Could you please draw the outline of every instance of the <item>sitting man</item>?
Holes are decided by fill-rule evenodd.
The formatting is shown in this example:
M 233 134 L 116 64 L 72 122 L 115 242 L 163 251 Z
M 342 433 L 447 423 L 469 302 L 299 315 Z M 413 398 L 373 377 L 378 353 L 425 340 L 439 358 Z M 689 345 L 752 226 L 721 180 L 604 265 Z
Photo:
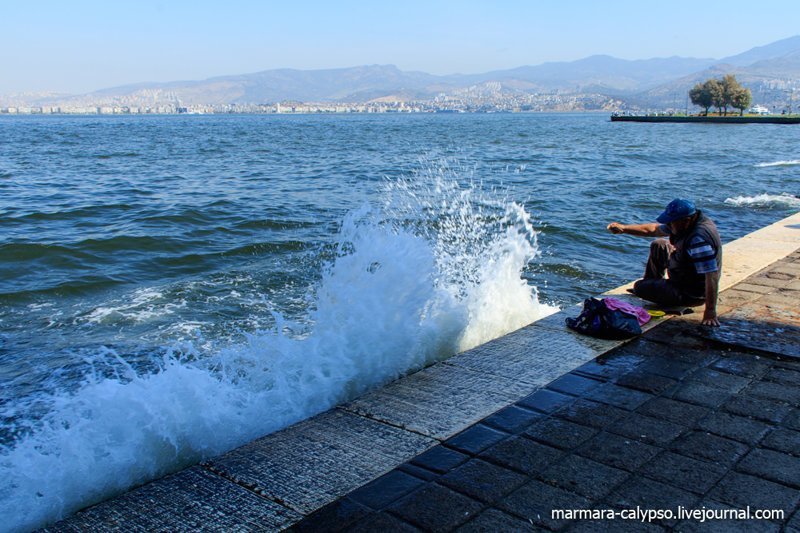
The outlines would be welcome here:
M 722 246 L 719 234 L 714 223 L 700 211 L 696 209 L 693 202 L 683 199 L 675 199 L 667 205 L 664 211 L 657 219 L 658 223 L 635 224 L 627 225 L 616 222 L 611 223 L 606 227 L 611 233 L 650 237 L 669 237 L 669 239 L 657 239 L 651 243 L 650 254 L 643 279 L 637 281 L 632 292 L 642 298 L 666 306 L 696 306 L 706 304 L 702 324 L 709 326 L 719 326 L 716 310 L 719 282 L 722 265 Z M 664 277 L 668 271 L 669 279 Z

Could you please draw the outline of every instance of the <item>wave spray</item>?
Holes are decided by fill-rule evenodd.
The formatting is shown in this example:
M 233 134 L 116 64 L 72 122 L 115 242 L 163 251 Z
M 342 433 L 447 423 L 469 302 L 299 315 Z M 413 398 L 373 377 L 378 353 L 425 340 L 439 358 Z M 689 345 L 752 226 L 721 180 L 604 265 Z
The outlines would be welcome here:
M 460 183 L 458 173 L 445 168 L 428 168 L 409 178 L 387 183 L 380 204 L 365 206 L 346 214 L 334 243 L 332 258 L 325 263 L 318 283 L 309 291 L 307 315 L 302 321 L 289 321 L 274 310 L 275 326 L 269 330 L 250 332 L 243 342 L 213 349 L 185 342 L 155 350 L 146 371 L 133 366 L 111 348 L 96 348 L 92 357 L 110 372 L 89 372 L 79 383 L 13 400 L 0 406 L 1 436 L 6 436 L 0 449 L 0 515 L 6 518 L 0 529 L 28 529 L 38 527 L 142 483 L 223 452 L 325 410 L 393 379 L 530 323 L 556 310 L 539 302 L 536 288 L 520 277 L 524 268 L 538 256 L 536 233 L 523 206 L 473 184 Z

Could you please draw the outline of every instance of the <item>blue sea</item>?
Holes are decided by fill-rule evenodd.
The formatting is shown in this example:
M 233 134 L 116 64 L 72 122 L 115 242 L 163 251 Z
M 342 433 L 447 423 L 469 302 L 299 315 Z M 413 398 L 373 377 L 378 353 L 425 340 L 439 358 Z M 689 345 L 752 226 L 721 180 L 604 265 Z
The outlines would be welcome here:
M 690 197 L 715 220 L 727 242 L 800 210 L 800 155 L 796 126 L 773 125 L 665 124 L 610 123 L 608 115 L 475 114 L 353 115 L 0 117 L 0 479 L 0 530 L 26 530 L 48 524 L 85 506 L 299 421 L 414 370 L 491 339 L 641 275 L 648 246 L 647 240 L 607 233 L 609 221 L 650 222 L 674 197 Z

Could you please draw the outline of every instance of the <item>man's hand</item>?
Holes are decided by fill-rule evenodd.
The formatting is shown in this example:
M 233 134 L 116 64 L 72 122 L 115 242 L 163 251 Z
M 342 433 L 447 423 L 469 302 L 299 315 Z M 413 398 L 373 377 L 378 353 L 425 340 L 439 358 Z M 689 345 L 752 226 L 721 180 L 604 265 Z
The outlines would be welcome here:
M 613 222 L 609 224 L 608 224 L 607 228 L 611 233 L 616 234 L 621 234 L 623 233 L 624 225 L 617 222 Z
M 706 326 L 719 327 L 720 323 L 718 319 L 717 314 L 715 309 L 710 309 L 706 308 L 703 317 L 702 321 L 702 325 Z

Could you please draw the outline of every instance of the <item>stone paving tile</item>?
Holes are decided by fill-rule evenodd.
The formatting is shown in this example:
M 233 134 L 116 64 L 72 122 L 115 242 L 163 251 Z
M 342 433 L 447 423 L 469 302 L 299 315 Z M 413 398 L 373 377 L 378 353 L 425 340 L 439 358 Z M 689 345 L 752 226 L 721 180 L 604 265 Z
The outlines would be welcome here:
M 482 512 L 474 518 L 456 530 L 459 533 L 486 533 L 509 532 L 529 532 L 548 531 L 548 530 L 535 526 L 529 521 L 516 517 L 493 508 L 490 508 Z
M 796 488 L 800 488 L 800 458 L 794 456 L 771 450 L 763 449 L 754 449 L 736 465 L 736 470 L 781 483 Z
M 721 292 L 717 301 L 717 312 L 721 315 L 727 313 L 744 305 L 749 305 L 757 300 L 763 295 L 749 292 L 733 290 L 728 290 Z
M 300 515 L 274 502 L 259 496 L 234 483 L 213 474 L 198 465 L 155 482 L 146 484 L 113 500 L 101 503 L 80 511 L 66 520 L 49 526 L 44 531 L 81 533 L 87 531 L 133 531 L 137 533 L 145 533 L 151 531 L 190 531 L 201 528 L 207 523 L 213 523 L 218 530 L 235 528 L 252 529 L 256 526 L 266 529 L 281 529 L 298 520 Z M 0 530 L 15 531 L 6 527 L 7 516 L 1 515 Z
M 608 496 L 607 501 L 613 505 L 621 508 L 632 509 L 639 507 L 643 509 L 669 509 L 676 510 L 679 506 L 689 508 L 698 500 L 697 496 L 687 491 L 647 478 L 633 477 Z M 663 520 L 664 525 L 672 526 L 677 523 L 677 518 L 670 520 Z
M 741 283 L 736 285 L 736 290 L 745 292 L 756 293 L 761 295 L 771 293 L 774 289 L 774 287 L 767 286 L 763 285 L 759 285 L 747 283 Z
M 141 531 L 194 531 L 212 524 L 217 530 L 252 529 L 280 530 L 301 519 L 302 515 L 257 494 L 239 485 L 212 473 L 203 467 L 196 465 L 155 482 L 148 483 L 119 497 L 82 510 L 63 523 L 56 524 L 50 527 L 57 532 L 73 528 L 79 531 L 125 531 L 137 529 Z M 0 521 L 0 528 L 5 530 L 7 522 Z M 1 521 L 8 518 L 0 516 Z
M 680 401 L 661 397 L 657 397 L 642 405 L 637 411 L 642 414 L 684 425 L 692 425 L 701 418 L 707 416 L 710 411 L 708 408 L 690 404 Z
M 727 471 L 727 467 L 683 456 L 669 451 L 665 451 L 640 468 L 639 472 L 655 480 L 692 492 L 703 494 L 712 488 Z
M 461 452 L 473 455 L 477 454 L 492 445 L 508 437 L 509 433 L 494 429 L 482 424 L 477 424 L 447 440 L 444 444 Z
M 606 431 L 614 433 L 650 444 L 664 446 L 670 443 L 682 433 L 688 430 L 686 426 L 644 415 L 637 413 L 630 413 L 628 416 L 607 427 Z
M 730 466 L 743 457 L 748 450 L 748 446 L 733 440 L 700 431 L 691 431 L 681 436 L 672 443 L 671 450 L 686 456 L 704 460 L 727 466 Z
M 578 375 L 573 373 L 569 373 L 548 384 L 547 389 L 576 396 L 581 396 L 602 384 L 602 381 Z
M 709 368 L 735 375 L 748 378 L 759 378 L 765 374 L 770 368 L 770 363 L 762 357 L 756 355 L 740 353 L 728 353 L 711 364 Z
M 666 345 L 661 348 L 659 356 L 670 361 L 673 365 L 676 363 L 682 363 L 689 366 L 690 372 L 699 366 L 705 366 L 711 363 L 719 357 L 716 351 L 704 346 L 699 346 L 693 349 L 686 348 L 684 349 L 674 349 L 672 345 Z M 675 322 L 681 322 L 687 325 L 683 326 L 688 328 L 688 323 L 685 319 Z M 652 371 L 647 367 L 643 368 L 649 372 Z M 678 372 L 680 367 L 675 367 Z
M 628 410 L 633 410 L 654 397 L 651 394 L 623 387 L 610 383 L 606 383 L 591 390 L 585 394 L 585 398 L 617 407 Z
M 636 470 L 640 466 L 652 458 L 661 451 L 660 448 L 610 433 L 602 432 L 591 439 L 578 449 L 578 454 L 609 466 L 630 471 Z
M 567 450 L 571 450 L 577 447 L 597 433 L 597 429 L 592 428 L 566 420 L 559 418 L 550 418 L 534 425 L 525 432 L 524 435 L 535 440 L 548 445 Z
M 643 372 L 677 380 L 683 379 L 695 369 L 696 365 L 689 362 L 685 362 L 661 356 L 651 355 L 632 372 Z
M 644 356 L 629 353 L 619 350 L 599 357 L 577 368 L 574 373 L 591 377 L 596 379 L 609 380 L 615 379 L 629 372 L 645 360 Z
M 794 509 L 800 499 L 800 493 L 795 489 L 757 477 L 736 472 L 730 472 L 709 492 L 709 497 L 737 508 L 745 509 L 748 505 L 753 509 L 783 509 L 789 515 Z
M 411 463 L 425 468 L 438 473 L 445 473 L 470 459 L 468 455 L 441 445 L 437 445 L 412 459 Z
M 626 415 L 627 411 L 597 402 L 580 399 L 554 413 L 556 417 L 566 419 L 576 423 L 601 429 L 611 424 Z
M 528 427 L 533 422 L 544 417 L 542 413 L 534 411 L 515 405 L 511 405 L 484 419 L 482 423 L 512 434 L 517 433 Z
M 785 368 L 781 368 L 772 368 L 763 376 L 763 380 L 771 381 L 788 385 L 800 386 L 800 371 Z
M 795 455 L 800 456 L 800 431 L 798 431 L 782 428 L 778 428 L 773 431 L 761 442 L 761 446 L 772 449 Z
M 370 509 L 346 497 L 344 497 L 325 506 L 309 515 L 303 520 L 291 526 L 288 531 L 301 533 L 323 531 L 334 532 L 343 531 L 365 517 L 370 516 Z
M 436 483 L 430 483 L 422 489 L 415 492 L 396 502 L 387 509 L 390 513 L 403 520 L 423 529 L 431 531 L 448 531 L 460 526 L 483 509 L 484 505 L 475 500 Z
M 565 520 L 553 520 L 551 513 L 553 509 L 591 509 L 591 501 L 576 494 L 547 484 L 536 480 L 532 480 L 515 491 L 498 503 L 497 507 L 506 512 L 550 529 L 559 529 L 570 523 Z
M 678 351 L 689 351 L 707 348 L 708 346 L 703 340 L 687 334 L 687 330 L 683 321 L 686 316 L 696 315 L 694 312 L 689 315 L 682 316 L 661 324 L 646 335 L 639 339 L 642 345 L 647 345 L 648 347 L 643 347 L 650 355 L 661 354 L 673 359 Z
M 425 481 L 433 481 L 439 478 L 441 474 L 416 465 L 412 463 L 408 462 L 402 464 L 397 467 L 398 470 Z
M 747 280 L 750 285 L 758 285 L 773 288 L 782 288 L 788 285 L 792 276 L 784 274 L 777 275 L 766 273 L 752 276 Z
M 786 526 L 786 531 L 792 533 L 800 532 L 800 508 L 794 514 L 789 521 Z
M 527 481 L 527 476 L 511 470 L 495 465 L 479 459 L 473 459 L 443 476 L 438 482 L 458 492 L 490 504 L 502 497 Z
M 654 346 L 650 350 L 651 354 L 669 361 L 674 368 L 678 369 L 682 366 L 675 363 L 682 363 L 688 366 L 687 370 L 691 371 L 698 366 L 705 366 L 715 360 L 718 356 L 707 341 L 694 336 L 688 336 L 686 332 L 678 333 L 673 336 L 664 331 L 659 331 L 664 327 L 662 326 L 652 331 L 657 334 L 666 334 L 665 345 L 658 342 L 649 342 Z M 684 330 L 691 327 L 686 319 L 674 319 L 671 324 Z M 680 345 L 680 338 L 686 338 L 691 345 L 686 347 Z M 645 362 L 639 367 L 645 370 L 656 373 Z M 675 377 L 674 373 L 666 377 Z M 667 372 L 666 367 L 662 372 Z M 685 373 L 679 376 L 684 377 Z
M 616 486 L 628 477 L 628 473 L 622 470 L 599 463 L 589 459 L 574 455 L 570 455 L 545 470 L 539 477 L 545 482 L 595 500 L 601 498 L 612 490 Z
M 800 431 L 800 409 L 795 409 L 787 416 L 783 419 L 781 423 L 786 427 L 792 429 Z
M 299 423 L 291 428 L 271 434 L 205 462 L 204 466 L 219 475 L 268 499 L 280 502 L 303 514 L 308 514 L 385 473 L 411 457 L 430 447 L 435 441 L 426 437 L 383 424 L 336 408 Z
M 360 504 L 376 510 L 380 510 L 401 497 L 423 486 L 425 482 L 418 478 L 398 470 L 394 470 L 350 493 L 349 498 Z
M 731 393 L 725 390 L 710 386 L 702 383 L 691 381 L 685 381 L 676 387 L 669 396 L 674 399 L 694 404 L 712 408 L 718 407 L 731 397 Z
M 782 324 L 789 326 L 800 324 L 800 319 L 796 314 L 797 291 L 791 291 L 779 290 L 761 298 L 755 306 L 752 304 L 733 310 L 732 313 L 739 313 L 741 309 L 762 306 L 766 308 L 762 311 L 770 318 L 775 319 Z M 780 331 L 781 336 L 792 333 L 785 330 Z M 797 352 L 789 352 L 794 356 Z
M 792 408 L 787 404 L 770 400 L 741 395 L 732 398 L 722 406 L 722 410 L 735 414 L 747 417 L 751 417 L 769 422 L 775 423 L 779 422 L 791 412 Z
M 540 473 L 563 455 L 563 451 L 532 440 L 526 437 L 516 436 L 496 444 L 480 454 L 481 458 L 506 467 L 528 474 Z
M 715 411 L 699 421 L 696 426 L 697 428 L 710 433 L 732 439 L 752 445 L 758 443 L 770 430 L 772 426 L 764 422 L 723 412 Z
M 783 311 L 776 307 L 759 307 L 752 308 L 738 308 L 724 317 L 725 323 L 725 328 L 708 328 L 700 333 L 718 343 L 761 352 L 766 352 L 774 356 L 788 356 L 800 358 L 800 327 L 785 323 L 789 311 Z M 766 311 L 774 315 L 765 319 L 761 316 Z M 778 328 L 782 329 L 779 336 L 773 332 Z M 771 324 L 766 328 L 761 324 Z
M 800 265 L 796 264 L 796 261 L 789 260 L 786 257 L 785 260 L 782 260 L 775 263 L 774 267 L 768 269 L 770 272 L 775 273 L 789 274 L 791 280 L 800 277 Z
M 347 528 L 348 533 L 384 533 L 388 532 L 411 533 L 423 531 L 407 523 L 386 512 L 382 512 L 373 514 L 352 526 Z M 324 528 L 316 531 L 327 531 Z
M 708 386 L 724 390 L 733 393 L 737 393 L 751 382 L 751 379 L 744 377 L 716 370 L 708 367 L 701 368 L 691 374 L 687 379 L 689 382 L 698 382 Z
M 800 405 L 800 388 L 790 385 L 772 382 L 762 382 L 754 383 L 744 391 L 753 396 L 792 404 L 796 406 Z
M 784 370 L 786 369 L 796 371 L 800 371 L 800 360 L 792 358 L 793 359 L 781 359 L 777 360 L 773 363 L 773 367 L 779 369 Z
M 551 413 L 574 401 L 575 397 L 545 389 L 541 389 L 518 401 L 516 405 L 527 408 L 536 410 L 545 413 Z
M 637 369 L 618 378 L 615 383 L 620 386 L 653 394 L 657 394 L 665 392 L 673 388 L 677 385 L 678 381 L 675 379 L 647 372 Z

